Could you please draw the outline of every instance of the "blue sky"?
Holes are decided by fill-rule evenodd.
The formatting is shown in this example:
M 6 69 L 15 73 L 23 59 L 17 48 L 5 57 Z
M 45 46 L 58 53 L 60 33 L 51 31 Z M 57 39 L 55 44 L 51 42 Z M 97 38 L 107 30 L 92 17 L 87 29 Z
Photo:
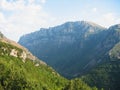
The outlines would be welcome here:
M 86 21 L 90 21 L 96 23 L 105 27 L 108 27 L 115 24 L 119 24 L 120 22 L 120 0 L 0 0 L 0 31 L 6 35 L 9 38 L 13 40 L 17 41 L 21 35 L 39 30 L 39 28 L 45 28 L 55 26 L 63 23 L 69 21 L 79 21 L 83 20 Z

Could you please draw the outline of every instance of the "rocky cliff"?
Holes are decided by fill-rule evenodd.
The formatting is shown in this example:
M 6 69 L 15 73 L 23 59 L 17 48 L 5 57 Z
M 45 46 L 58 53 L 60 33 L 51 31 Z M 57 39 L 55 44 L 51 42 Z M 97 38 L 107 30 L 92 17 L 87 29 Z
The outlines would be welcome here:
M 40 58 L 50 65 L 60 73 L 64 76 L 69 78 L 78 76 L 83 74 L 87 72 L 94 67 L 99 64 L 100 64 L 107 61 L 105 60 L 109 60 L 109 52 L 114 46 L 116 44 L 120 41 L 120 36 L 118 31 L 119 27 L 119 25 L 111 26 L 111 27 L 107 29 L 103 27 L 98 25 L 91 22 L 82 21 L 79 21 L 75 22 L 68 22 L 58 26 L 54 27 L 46 28 L 48 29 L 42 28 L 38 31 L 25 35 L 20 38 L 19 43 L 27 48 L 35 55 L 39 58 Z

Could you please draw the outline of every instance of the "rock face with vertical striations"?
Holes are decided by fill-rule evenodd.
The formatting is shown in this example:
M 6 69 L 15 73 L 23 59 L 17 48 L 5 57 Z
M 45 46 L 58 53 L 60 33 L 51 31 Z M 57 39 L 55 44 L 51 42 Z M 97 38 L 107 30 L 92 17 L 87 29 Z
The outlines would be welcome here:
M 61 25 L 55 27 L 51 27 L 47 29 L 43 28 L 42 28 L 38 31 L 25 35 L 20 38 L 19 43 L 27 48 L 36 56 L 44 61 L 58 71 L 59 73 L 68 78 L 71 78 L 79 76 L 84 74 L 97 65 L 101 63 L 106 62 L 107 59 L 108 61 L 109 56 L 109 52 L 114 46 L 114 45 L 118 43 L 120 39 L 119 38 L 119 25 L 116 25 L 111 27 L 107 29 L 103 27 L 98 25 L 91 22 L 82 21 L 78 21 L 76 22 L 68 22 Z

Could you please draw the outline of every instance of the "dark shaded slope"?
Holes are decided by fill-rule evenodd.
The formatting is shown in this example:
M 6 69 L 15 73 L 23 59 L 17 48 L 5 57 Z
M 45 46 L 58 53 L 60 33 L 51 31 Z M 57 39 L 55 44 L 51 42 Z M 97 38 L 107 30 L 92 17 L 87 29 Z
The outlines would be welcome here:
M 104 88 L 106 90 L 119 90 L 120 88 L 120 25 L 116 25 L 111 27 L 108 29 L 110 31 L 108 36 L 106 40 L 102 43 L 107 43 L 109 47 L 112 47 L 112 49 L 108 51 L 109 55 L 109 59 L 108 57 L 107 62 L 100 64 L 102 65 L 97 66 L 90 72 L 86 75 L 82 77 L 83 80 L 91 86 L 95 86 L 94 85 L 98 87 L 99 88 Z M 110 33 L 111 31 L 111 35 Z

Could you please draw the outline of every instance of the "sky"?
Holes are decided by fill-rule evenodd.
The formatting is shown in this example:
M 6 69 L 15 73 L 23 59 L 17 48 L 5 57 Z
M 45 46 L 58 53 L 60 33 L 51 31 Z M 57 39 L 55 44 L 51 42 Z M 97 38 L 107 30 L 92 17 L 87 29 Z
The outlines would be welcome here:
M 17 42 L 22 35 L 36 31 L 40 29 L 41 28 L 46 28 L 55 26 L 70 21 L 88 21 L 96 23 L 100 25 L 108 28 L 110 26 L 116 24 L 120 24 L 120 0 L 0 0 L 0 32 L 1 32 L 7 37 Z

